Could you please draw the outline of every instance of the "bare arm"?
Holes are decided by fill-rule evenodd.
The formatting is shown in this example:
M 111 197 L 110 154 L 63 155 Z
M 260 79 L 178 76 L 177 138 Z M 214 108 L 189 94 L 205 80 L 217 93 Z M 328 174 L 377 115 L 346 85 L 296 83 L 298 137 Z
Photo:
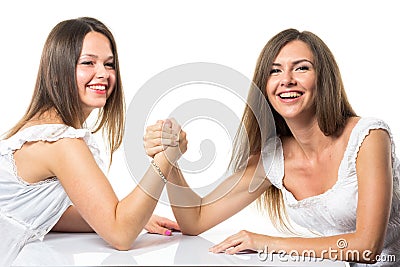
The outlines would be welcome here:
M 256 199 L 265 191 L 270 184 L 269 180 L 265 178 L 265 174 L 261 164 L 259 155 L 253 155 L 249 160 L 247 168 L 244 171 L 233 174 L 225 180 L 215 189 L 206 196 L 202 198 L 189 188 L 180 170 L 174 167 L 168 178 L 171 183 L 167 185 L 168 194 L 175 217 L 184 234 L 197 235 L 209 229 L 237 213 Z M 252 182 L 259 185 L 255 191 L 251 192 L 249 189 Z M 171 184 L 179 185 L 181 187 L 177 187 Z
M 71 205 L 64 213 L 61 217 L 57 223 L 52 229 L 51 231 L 60 232 L 93 232 L 93 230 L 90 226 L 82 217 L 79 213 L 74 206 Z
M 82 217 L 72 204 L 64 213 L 57 223 L 52 229 L 51 231 L 56 232 L 71 232 L 75 233 L 80 232 L 94 232 L 90 226 Z M 144 227 L 144 229 L 151 233 L 155 233 L 163 235 L 171 235 L 173 230 L 180 231 L 179 225 L 174 221 L 170 220 L 167 218 L 158 216 L 153 214 L 147 223 Z
M 269 180 L 265 178 L 265 173 L 262 166 L 260 155 L 255 155 L 250 157 L 248 164 L 244 171 L 236 173 L 224 180 L 219 186 L 206 196 L 202 198 L 189 187 L 178 167 L 174 166 L 168 176 L 169 183 L 167 185 L 168 194 L 174 214 L 184 234 L 193 235 L 197 235 L 207 230 L 230 217 L 248 205 L 261 195 L 270 184 Z M 163 121 L 159 121 L 154 125 L 149 126 L 144 137 L 146 151 L 149 156 L 153 156 L 162 151 L 168 151 L 172 142 L 171 137 L 163 128 Z M 186 133 L 181 130 L 179 140 L 186 140 Z M 259 185 L 255 191 L 249 190 L 251 183 Z
M 46 163 L 50 172 L 59 179 L 75 207 L 76 211 L 72 210 L 69 217 L 74 219 L 77 227 L 82 227 L 87 230 L 93 229 L 106 241 L 116 248 L 122 250 L 126 250 L 130 248 L 133 242 L 149 220 L 160 196 L 165 184 L 151 165 L 147 170 L 142 179 L 139 186 L 137 187 L 121 201 L 118 200 L 107 179 L 97 165 L 89 149 L 83 140 L 79 139 L 70 139 L 66 138 L 53 143 L 48 143 L 46 152 L 50 160 Z M 165 153 L 160 153 L 154 158 L 164 173 L 168 173 L 171 169 Z M 87 223 L 86 226 L 79 218 L 78 212 Z M 63 225 L 61 220 L 60 224 L 54 230 L 61 229 Z
M 374 262 L 376 256 L 381 252 L 383 245 L 390 213 L 392 194 L 392 182 L 391 147 L 388 135 L 384 130 L 372 130 L 363 143 L 359 151 L 356 165 L 357 169 L 358 183 L 358 200 L 356 230 L 354 233 L 343 234 L 335 236 L 312 238 L 287 238 L 273 237 L 251 233 L 246 231 L 242 231 L 228 238 L 210 250 L 214 252 L 220 252 L 226 250 L 232 254 L 245 249 L 263 250 L 267 247 L 269 252 L 285 251 L 288 253 L 293 250 L 302 253 L 306 250 L 313 250 L 317 257 L 329 258 L 333 256 L 326 252 L 331 248 L 338 250 L 338 239 L 345 239 L 347 243 L 347 247 L 343 248 L 342 253 L 333 254 L 340 260 L 367 262 L 369 263 Z M 362 257 L 362 253 L 366 253 L 366 257 Z M 356 254 L 350 253 L 357 250 Z

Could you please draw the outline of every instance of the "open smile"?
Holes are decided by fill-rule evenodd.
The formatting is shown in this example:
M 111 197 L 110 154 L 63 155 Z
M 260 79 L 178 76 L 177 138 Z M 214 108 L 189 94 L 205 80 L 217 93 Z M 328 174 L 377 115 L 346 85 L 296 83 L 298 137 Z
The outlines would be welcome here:
M 105 94 L 107 89 L 107 86 L 103 84 L 94 84 L 90 85 L 87 85 L 86 88 L 99 94 Z
M 301 92 L 296 91 L 292 91 L 290 92 L 284 92 L 277 95 L 282 99 L 285 100 L 295 99 L 300 97 L 304 94 Z

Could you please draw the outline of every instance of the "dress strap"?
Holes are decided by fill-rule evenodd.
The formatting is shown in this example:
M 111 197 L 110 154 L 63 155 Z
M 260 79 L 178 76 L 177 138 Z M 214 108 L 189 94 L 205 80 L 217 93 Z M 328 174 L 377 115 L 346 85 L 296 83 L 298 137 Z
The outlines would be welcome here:
M 279 189 L 282 189 L 283 185 L 284 169 L 284 161 L 283 150 L 281 141 L 279 137 L 275 137 L 268 140 L 264 146 L 261 151 L 262 160 L 264 169 L 266 173 L 266 176 L 273 185 Z
M 8 154 L 22 147 L 24 143 L 28 142 L 43 141 L 54 142 L 62 138 L 83 138 L 86 143 L 90 143 L 91 132 L 87 129 L 76 129 L 72 127 L 62 124 L 41 124 L 39 125 L 35 125 L 24 129 L 7 139 L 0 142 L 0 155 Z
M 392 162 L 395 162 L 395 146 L 393 141 L 393 137 L 390 129 L 387 123 L 380 119 L 369 117 L 364 117 L 366 118 L 361 118 L 353 129 L 349 139 L 347 148 L 344 157 L 344 162 L 348 162 L 348 166 L 340 166 L 343 167 L 339 171 L 339 178 L 347 174 L 343 173 L 346 170 L 356 172 L 356 162 L 359 150 L 362 144 L 365 139 L 369 134 L 371 130 L 380 129 L 387 131 L 390 137 L 391 141 L 391 148 Z

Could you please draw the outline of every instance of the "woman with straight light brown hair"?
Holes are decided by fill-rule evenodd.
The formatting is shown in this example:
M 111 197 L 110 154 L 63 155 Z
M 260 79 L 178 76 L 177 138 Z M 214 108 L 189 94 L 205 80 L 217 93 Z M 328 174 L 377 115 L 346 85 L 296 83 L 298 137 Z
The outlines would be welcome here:
M 143 228 L 154 233 L 170 235 L 172 229 L 180 229 L 176 223 L 165 218 L 152 216 L 157 200 L 165 185 L 166 177 L 160 176 L 160 172 L 168 173 L 170 167 L 165 153 L 160 153 L 156 156 L 141 180 L 148 191 L 144 192 L 141 187 L 137 187 L 122 200 L 118 200 L 102 169 L 103 165 L 98 148 L 91 131 L 85 128 L 85 121 L 94 110 L 99 110 L 98 117 L 94 132 L 101 130 L 107 138 L 111 157 L 121 144 L 124 130 L 125 110 L 116 44 L 113 35 L 103 23 L 93 18 L 84 17 L 60 22 L 51 31 L 44 46 L 35 88 L 29 108 L 21 120 L 9 131 L 4 140 L 0 140 L 0 230 L 1 234 L 0 253 L 0 266 L 9 266 L 25 244 L 39 239 L 51 230 L 70 232 L 96 232 L 107 242 L 115 248 L 121 250 L 128 250 Z M 180 155 L 177 147 L 168 151 L 168 160 L 177 160 Z M 185 151 L 187 145 L 183 142 L 180 149 Z
M 242 230 L 209 249 L 215 253 L 225 252 L 231 255 L 248 249 L 273 254 L 274 252 L 287 253 L 297 252 L 298 255 L 313 251 L 316 257 L 357 262 L 354 266 L 363 266 L 365 262 L 374 266 L 400 266 L 400 189 L 399 189 L 400 163 L 395 154 L 393 138 L 388 125 L 380 119 L 358 117 L 347 100 L 338 66 L 333 55 L 323 41 L 311 32 L 300 32 L 290 28 L 275 35 L 265 46 L 258 60 L 253 81 L 256 86 L 250 88 L 247 105 L 242 119 L 245 131 L 239 130 L 233 148 L 232 166 L 234 173 L 213 191 L 201 199 L 193 190 L 181 190 L 184 197 L 176 192 L 176 187 L 167 186 L 172 204 L 178 197 L 191 200 L 190 203 L 198 203 L 189 207 L 172 206 L 176 218 L 184 234 L 198 235 L 233 215 L 257 199 L 261 207 L 268 210 L 273 223 L 281 228 L 294 231 L 289 222 L 293 221 L 316 234 L 309 236 L 275 237 Z M 144 143 L 149 157 L 168 149 L 154 141 L 162 133 L 162 122 L 148 127 Z M 260 119 L 268 110 L 259 104 L 267 100 L 272 111 L 273 120 L 261 121 L 262 124 L 274 121 L 270 128 L 276 127 L 276 136 L 269 135 L 265 142 L 262 140 L 263 131 L 268 131 L 268 125 L 260 125 Z M 180 171 L 176 166 L 168 177 L 170 182 L 183 187 L 189 187 Z M 250 191 L 252 181 L 259 181 L 259 186 Z M 336 250 L 336 255 L 326 253 L 327 251 Z M 261 91 L 258 95 L 255 90 Z

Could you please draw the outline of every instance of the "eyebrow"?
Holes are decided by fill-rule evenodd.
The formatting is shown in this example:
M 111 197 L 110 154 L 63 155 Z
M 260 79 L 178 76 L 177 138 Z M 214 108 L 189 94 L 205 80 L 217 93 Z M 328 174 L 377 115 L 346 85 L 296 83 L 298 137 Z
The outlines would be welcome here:
M 296 60 L 291 63 L 294 65 L 296 65 L 303 62 L 307 62 L 313 65 L 314 65 L 313 62 L 309 61 L 311 60 L 305 59 L 298 59 L 300 60 Z M 272 66 L 283 66 L 279 63 L 274 62 L 273 61 Z
M 79 57 L 88 57 L 99 58 L 99 56 L 92 54 L 84 54 Z M 107 60 L 112 59 L 114 59 L 114 56 L 112 55 L 110 56 L 109 56 L 106 58 Z

